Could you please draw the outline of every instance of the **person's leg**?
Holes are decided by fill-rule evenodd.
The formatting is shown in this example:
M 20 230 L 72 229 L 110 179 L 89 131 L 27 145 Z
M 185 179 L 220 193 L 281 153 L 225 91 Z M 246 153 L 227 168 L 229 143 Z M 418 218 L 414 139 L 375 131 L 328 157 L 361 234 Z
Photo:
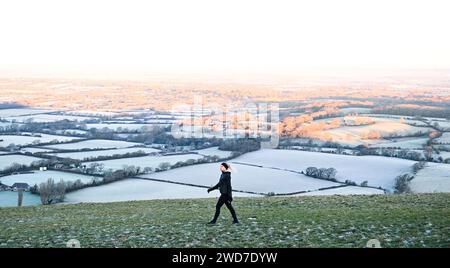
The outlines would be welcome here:
M 222 207 L 225 202 L 225 198 L 224 200 L 223 196 L 220 196 L 216 205 L 216 209 L 215 214 L 213 220 L 209 223 L 215 223 L 217 220 L 220 214 L 221 207 Z
M 229 210 L 233 218 L 233 222 L 237 223 L 238 221 L 236 213 L 233 206 L 232 205 L 231 201 L 229 200 L 228 199 L 225 203 L 225 204 Z

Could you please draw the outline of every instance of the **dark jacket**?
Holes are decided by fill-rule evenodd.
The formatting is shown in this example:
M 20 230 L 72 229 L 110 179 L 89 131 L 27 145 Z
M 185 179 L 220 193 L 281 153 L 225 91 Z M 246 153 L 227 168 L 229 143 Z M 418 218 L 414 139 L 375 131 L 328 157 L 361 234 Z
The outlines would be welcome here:
M 227 195 L 232 198 L 231 176 L 231 173 L 229 172 L 222 172 L 219 182 L 214 186 L 210 188 L 210 191 L 217 189 L 219 189 L 220 193 L 223 195 Z

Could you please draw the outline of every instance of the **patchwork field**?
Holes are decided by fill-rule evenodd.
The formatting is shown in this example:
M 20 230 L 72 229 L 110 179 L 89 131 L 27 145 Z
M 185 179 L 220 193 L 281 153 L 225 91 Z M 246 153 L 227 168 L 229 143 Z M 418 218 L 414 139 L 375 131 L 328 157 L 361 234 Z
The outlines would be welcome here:
M 410 149 L 412 150 L 417 149 L 422 149 L 424 145 L 426 145 L 429 138 L 425 137 L 421 138 L 402 138 L 391 140 L 393 141 L 388 141 L 369 146 L 375 148 L 391 148 Z
M 17 116 L 34 115 L 42 114 L 47 113 L 54 112 L 54 110 L 38 109 L 23 108 L 19 108 L 15 109 L 0 109 L 0 118 L 11 117 Z
M 305 193 L 299 194 L 296 196 L 315 196 L 336 195 L 377 195 L 384 194 L 383 190 L 365 187 L 349 186 L 344 186 L 346 187 L 342 187 L 330 189 L 320 191 L 316 191 Z
M 364 108 L 354 107 L 351 107 L 347 108 L 341 108 L 340 111 L 341 113 L 346 114 L 360 114 L 371 113 L 369 112 L 373 109 L 369 108 Z
M 114 149 L 110 150 L 90 151 L 83 152 L 65 153 L 52 153 L 48 154 L 48 155 L 60 157 L 65 158 L 69 158 L 77 160 L 83 160 L 102 156 L 106 156 L 121 155 L 129 153 L 133 153 L 137 152 L 142 151 L 145 153 L 155 153 L 160 151 L 160 150 L 152 148 L 140 147 L 134 147 L 132 148 Z
M 183 162 L 190 159 L 194 159 L 194 160 L 203 158 L 203 156 L 196 154 L 184 154 L 182 155 L 155 156 L 149 156 L 128 158 L 100 161 L 94 161 L 96 163 L 103 164 L 106 171 L 110 169 L 114 170 L 118 170 L 123 169 L 124 166 L 130 166 L 141 167 L 143 170 L 145 167 L 156 168 L 162 163 L 168 163 L 172 165 L 178 162 Z M 82 164 L 88 165 L 93 162 L 85 162 Z
M 256 167 L 241 165 L 232 165 L 234 170 L 232 173 L 232 185 L 234 190 L 249 191 L 266 194 L 272 192 L 279 194 L 286 193 L 290 193 L 302 191 L 313 191 L 321 188 L 337 186 L 341 184 L 328 181 L 307 177 L 301 174 L 278 170 L 264 169 Z M 212 163 L 179 168 L 172 170 L 139 176 L 145 178 L 153 178 L 171 181 L 194 184 L 210 187 L 214 185 L 219 181 L 220 173 L 218 163 Z
M 72 150 L 93 149 L 104 149 L 125 148 L 142 145 L 138 143 L 133 143 L 124 141 L 108 140 L 87 140 L 85 141 L 77 142 L 75 143 L 61 144 L 46 146 L 48 148 L 62 150 Z
M 23 124 L 15 124 L 11 123 L 7 122 L 9 123 L 4 122 L 0 122 L 0 127 L 1 129 L 5 129 L 11 127 L 12 125 L 16 125 L 18 126 Z
M 403 136 L 414 135 L 418 133 L 422 133 L 425 134 L 433 130 L 432 128 L 426 127 L 428 125 L 420 121 L 403 119 L 402 117 L 387 118 L 382 116 L 372 115 L 356 116 L 355 118 L 363 120 L 373 121 L 373 124 L 361 125 L 345 125 L 344 122 L 346 122 L 344 117 L 340 117 L 328 119 L 320 119 L 313 122 L 331 122 L 337 119 L 341 121 L 341 127 L 321 131 L 315 135 L 318 138 L 335 142 L 350 146 L 355 146 L 363 144 L 373 145 L 377 145 L 384 142 L 383 138 L 394 136 Z M 350 121 L 355 120 L 350 117 Z M 409 125 L 414 124 L 418 126 Z
M 446 132 L 442 134 L 442 136 L 436 139 L 435 142 L 439 144 L 450 144 L 450 132 Z
M 25 165 L 29 165 L 33 162 L 42 160 L 41 158 L 31 157 L 32 156 L 18 155 L 0 155 L 0 170 L 4 169 L 10 166 L 14 163 Z
M 442 119 L 433 119 L 435 120 L 430 120 L 430 123 L 434 125 L 439 129 L 443 131 L 450 131 L 450 121 L 446 120 L 446 121 Z
M 426 167 L 418 172 L 415 177 L 410 183 L 410 187 L 413 192 L 418 193 L 423 193 L 446 192 L 450 192 L 450 164 L 427 163 Z
M 90 183 L 94 177 L 77 174 L 55 171 L 47 170 L 49 171 L 35 171 L 31 173 L 22 174 L 6 176 L 4 177 L 0 177 L 0 180 L 3 184 L 11 186 L 15 183 L 26 183 L 31 186 L 45 182 L 51 177 L 56 183 L 62 180 L 66 182 L 79 180 L 83 183 Z
M 372 125 L 362 126 L 349 126 L 341 127 L 336 129 L 326 130 L 322 133 L 325 135 L 330 135 L 333 142 L 338 142 L 344 144 L 350 145 L 371 144 L 376 144 L 381 141 L 374 139 L 364 139 L 363 137 L 367 135 L 371 132 L 379 133 L 381 137 L 398 136 L 402 136 L 415 134 L 420 132 L 424 134 L 432 129 L 427 128 L 411 126 L 406 124 L 384 120 L 383 121 L 379 120 L 378 122 Z
M 90 187 L 67 194 L 66 199 L 66 203 L 93 202 L 111 202 L 126 201 L 141 200 L 164 199 L 204 198 L 216 197 L 220 195 L 217 191 L 208 194 L 206 188 L 202 188 L 183 185 L 161 182 L 137 179 L 127 179 L 125 180 L 97 187 Z M 236 196 L 258 196 L 247 194 L 237 193 Z
M 450 159 L 450 152 L 444 151 L 440 151 L 440 153 L 439 154 L 435 154 L 434 157 L 437 158 L 442 157 L 443 160 Z
M 65 142 L 66 142 L 78 140 L 81 139 L 76 137 L 60 136 L 43 134 L 38 133 L 39 136 L 33 136 L 5 135 L 0 135 L 0 147 L 6 147 L 11 144 L 14 144 L 18 146 L 22 146 L 36 144 L 54 142 L 52 141 Z
M 204 149 L 198 150 L 193 151 L 201 155 L 208 156 L 217 156 L 220 158 L 227 158 L 231 156 L 233 152 L 231 151 L 227 151 L 219 150 L 218 147 L 212 147 Z
M 332 167 L 337 170 L 337 174 L 336 178 L 340 181 L 351 180 L 359 184 L 364 181 L 368 181 L 368 186 L 381 187 L 391 190 L 393 188 L 395 176 L 410 172 L 412 165 L 416 162 L 408 160 L 393 158 L 389 158 L 378 156 L 354 156 L 290 150 L 285 150 L 265 149 L 249 153 L 232 160 L 232 163 L 235 162 L 257 165 L 267 168 L 271 167 L 299 171 L 305 171 L 307 167 L 328 168 Z
M 11 122 L 17 122 L 21 123 L 30 122 L 35 122 L 39 123 L 48 122 L 55 122 L 65 120 L 71 121 L 82 122 L 86 120 L 93 119 L 93 118 L 77 116 L 65 115 L 43 114 L 38 114 L 36 115 L 17 116 L 4 118 L 7 120 Z

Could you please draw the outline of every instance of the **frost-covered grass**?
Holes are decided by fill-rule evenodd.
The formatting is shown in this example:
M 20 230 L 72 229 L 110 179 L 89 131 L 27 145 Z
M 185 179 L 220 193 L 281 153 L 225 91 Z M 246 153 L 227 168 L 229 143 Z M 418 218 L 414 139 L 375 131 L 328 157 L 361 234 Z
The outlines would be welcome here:
M 341 108 L 340 111 L 341 112 L 345 114 L 360 114 L 371 113 L 369 112 L 373 109 L 369 108 L 355 107 L 350 107 L 348 108 Z
M 377 119 L 375 124 L 362 126 L 344 126 L 336 129 L 326 130 L 322 132 L 325 134 L 331 135 L 333 142 L 338 142 L 343 144 L 354 145 L 369 143 L 369 144 L 378 143 L 378 141 L 374 140 L 366 140 L 362 138 L 370 132 L 375 132 L 380 133 L 381 137 L 398 136 L 403 136 L 412 135 L 420 132 L 424 134 L 432 130 L 431 128 L 419 127 L 411 126 L 407 124 L 394 121 L 390 120 L 381 119 Z
M 227 158 L 231 156 L 233 152 L 231 151 L 227 151 L 219 150 L 218 147 L 212 147 L 208 148 L 194 151 L 202 155 L 209 156 L 217 156 L 220 158 Z
M 439 129 L 443 131 L 450 131 L 450 122 L 449 120 L 445 120 L 441 119 L 439 120 L 435 119 L 437 120 L 431 120 L 430 123 L 434 125 L 435 123 L 439 124 L 437 125 L 438 129 Z
M 105 171 L 106 170 L 110 169 L 114 170 L 118 170 L 123 169 L 124 166 L 132 166 L 141 167 L 143 170 L 145 167 L 156 168 L 162 163 L 168 163 L 172 165 L 178 162 L 183 162 L 190 159 L 194 159 L 195 160 L 203 158 L 203 156 L 196 154 L 184 154 L 182 155 L 155 156 L 149 156 L 126 158 L 109 160 L 101 161 L 88 162 L 84 162 L 84 164 L 88 165 L 95 162 L 96 163 L 104 164 Z
M 396 139 L 392 141 L 388 141 L 374 145 L 370 146 L 372 147 L 381 148 L 391 148 L 412 149 L 421 149 L 426 144 L 429 139 L 430 138 L 424 137 L 420 138 L 404 138 Z
M 207 193 L 206 188 L 195 187 L 163 182 L 135 179 L 127 179 L 124 180 L 100 186 L 87 188 L 69 193 L 66 197 L 66 202 L 70 203 L 89 202 L 108 202 L 129 201 L 142 200 L 165 199 L 205 198 L 216 197 L 219 195 L 218 191 Z M 236 196 L 258 196 L 244 193 L 236 193 Z
M 54 112 L 54 110 L 35 109 L 23 108 L 18 108 L 16 109 L 0 109 L 0 116 L 1 118 L 18 116 L 33 115 L 37 114 L 41 114 L 45 113 Z
M 427 163 L 426 167 L 418 172 L 414 178 L 410 183 L 410 187 L 413 192 L 420 193 L 445 192 L 450 192 L 450 164 Z
M 229 213 L 224 207 L 216 226 L 207 226 L 206 222 L 210 220 L 214 211 L 215 199 L 160 200 L 96 204 L 78 204 L 0 209 L 0 247 L 65 247 L 68 239 L 78 239 L 83 247 L 168 247 L 173 248 L 196 247 L 285 247 L 289 248 L 308 247 L 365 247 L 368 239 L 378 239 L 383 247 L 450 247 L 450 238 L 448 234 L 450 223 L 450 194 L 421 194 L 412 195 L 336 196 L 248 198 L 235 198 L 234 205 L 242 224 L 232 225 Z
M 5 118 L 10 122 L 17 122 L 24 123 L 30 121 L 39 123 L 48 122 L 53 122 L 65 120 L 72 121 L 82 122 L 86 120 L 93 119 L 93 118 L 77 116 L 64 115 L 42 114 L 37 114 L 35 115 L 31 115 L 19 116 L 9 117 Z
M 0 170 L 4 169 L 10 166 L 14 163 L 25 165 L 29 165 L 33 162 L 43 160 L 40 158 L 22 155 L 0 155 Z
M 435 154 L 432 156 L 436 159 L 440 157 L 445 160 L 446 159 L 450 159 L 450 152 L 444 151 L 440 151 L 440 153 L 439 154 Z
M 10 123 L 0 122 L 0 127 L 3 128 L 7 128 L 13 125 L 17 125 L 18 126 L 23 124 L 16 124 Z
M 47 146 L 46 147 L 54 149 L 63 150 L 71 150 L 92 149 L 107 149 L 122 148 L 126 148 L 141 145 L 138 143 L 133 143 L 124 141 L 110 140 L 102 140 L 99 139 L 95 140 L 88 140 L 74 143 L 62 144 L 53 145 Z
M 399 117 L 389 118 L 381 116 L 367 115 L 362 116 L 369 118 L 374 121 L 374 124 L 355 126 L 347 126 L 343 124 L 344 118 L 340 117 L 329 119 L 322 119 L 314 121 L 316 122 L 329 122 L 336 119 L 341 119 L 342 125 L 338 128 L 322 131 L 321 134 L 330 137 L 332 142 L 340 143 L 344 145 L 355 146 L 365 144 L 373 145 L 385 142 L 382 138 L 392 136 L 406 136 L 415 134 L 420 132 L 425 134 L 433 130 L 428 127 L 421 127 L 427 125 L 421 121 L 402 119 Z M 367 139 L 365 138 L 370 132 L 380 134 L 382 139 Z M 407 123 L 413 123 L 419 126 L 412 126 Z
M 260 165 L 267 167 L 272 167 L 289 169 L 299 171 L 305 171 L 307 167 L 329 168 L 332 167 L 337 170 L 337 174 L 336 178 L 340 181 L 351 180 L 359 184 L 360 183 L 367 180 L 369 186 L 382 187 L 386 189 L 392 189 L 394 184 L 394 180 L 396 176 L 409 172 L 415 161 L 377 156 L 354 156 L 301 151 L 295 150 L 286 150 L 267 149 L 249 153 L 232 160 L 232 162 L 239 162 Z
M 290 193 L 311 190 L 317 190 L 321 188 L 340 185 L 338 183 L 307 177 L 301 174 L 279 170 L 267 169 L 256 167 L 243 165 L 231 164 L 234 171 L 231 175 L 232 179 L 232 185 L 233 189 L 244 191 L 249 191 L 261 193 L 267 193 L 271 192 L 278 193 Z M 164 172 L 160 172 L 141 176 L 142 177 L 153 178 L 179 182 L 202 185 L 210 187 L 214 185 L 218 182 L 220 176 L 219 165 L 217 162 L 212 164 L 206 164 L 184 167 Z
M 17 192 L 9 191 L 0 191 L 0 207 L 15 207 L 17 206 L 18 194 Z M 29 192 L 24 192 L 23 195 L 22 206 L 28 206 L 39 205 L 41 204 L 40 197 L 37 195 L 32 194 Z
M 436 139 L 435 142 L 441 144 L 450 144 L 450 132 L 446 132 L 442 134 L 442 136 Z
M 314 191 L 306 193 L 298 194 L 298 196 L 309 196 L 330 195 L 367 195 L 384 194 L 383 190 L 365 187 L 349 186 L 344 186 L 346 187 L 342 187 L 330 189 L 319 191 Z
M 31 186 L 45 182 L 51 177 L 56 183 L 62 180 L 66 182 L 79 180 L 83 183 L 90 183 L 94 177 L 77 174 L 63 172 L 57 171 L 52 171 L 35 171 L 32 173 L 5 176 L 0 178 L 0 180 L 3 184 L 11 186 L 15 183 L 26 183 Z
M 146 153 L 152 153 L 159 152 L 160 150 L 152 148 L 140 147 L 135 147 L 131 148 L 115 149 L 110 150 L 90 151 L 83 152 L 65 153 L 54 153 L 48 154 L 48 155 L 60 157 L 65 158 L 69 158 L 79 160 L 81 160 L 103 156 L 123 155 L 129 153 L 135 153 L 141 151 L 145 152 Z
M 14 145 L 22 146 L 34 144 L 47 143 L 51 142 L 55 140 L 59 142 L 67 142 L 81 139 L 76 137 L 62 136 L 43 134 L 39 134 L 41 133 L 37 134 L 35 134 L 41 136 L 39 137 L 28 136 L 10 135 L 0 135 L 0 147 L 6 147 L 11 144 L 16 144 Z

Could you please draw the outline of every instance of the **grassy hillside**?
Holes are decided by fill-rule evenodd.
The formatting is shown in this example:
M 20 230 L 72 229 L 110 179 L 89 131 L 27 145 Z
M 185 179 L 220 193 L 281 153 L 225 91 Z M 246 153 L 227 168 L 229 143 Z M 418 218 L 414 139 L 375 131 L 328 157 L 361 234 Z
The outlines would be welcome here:
M 423 194 L 417 195 L 365 196 L 342 196 L 287 198 L 236 198 L 235 206 L 242 223 L 236 226 L 231 224 L 230 214 L 224 206 L 218 225 L 207 227 L 206 223 L 214 213 L 215 199 L 177 200 L 164 200 L 95 204 L 59 205 L 0 209 L 0 247 L 64 247 L 67 240 L 74 238 L 80 240 L 82 247 L 364 247 L 368 239 L 376 238 L 380 240 L 383 247 L 450 247 L 450 194 Z

